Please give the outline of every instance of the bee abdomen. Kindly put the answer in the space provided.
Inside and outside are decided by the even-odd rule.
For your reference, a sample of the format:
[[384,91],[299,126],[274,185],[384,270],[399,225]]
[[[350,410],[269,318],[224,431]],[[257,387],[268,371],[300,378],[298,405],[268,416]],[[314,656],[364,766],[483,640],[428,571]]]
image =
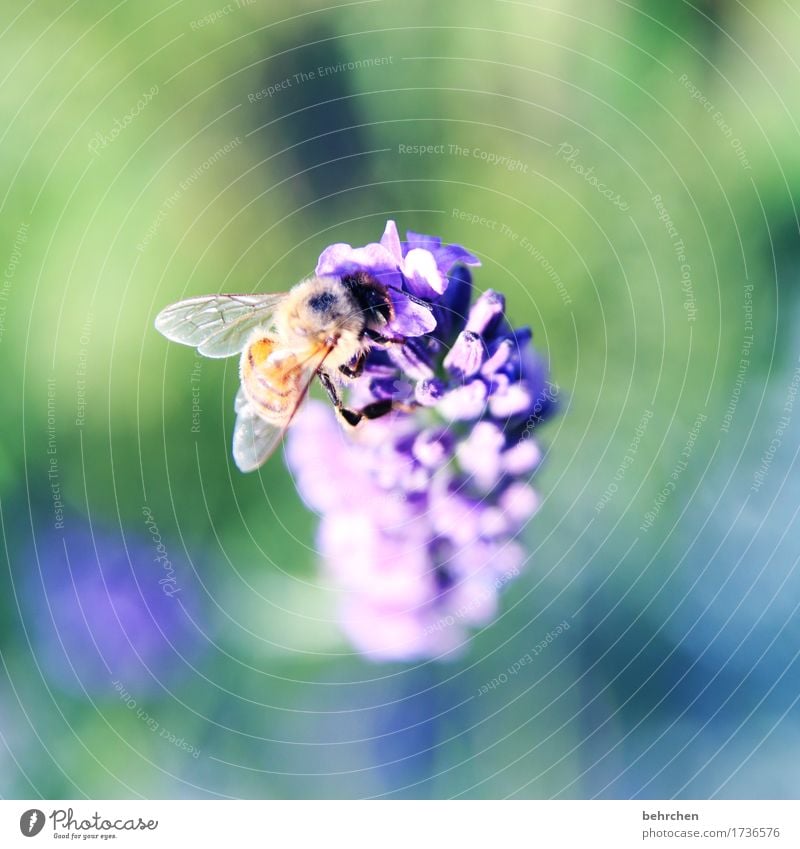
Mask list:
[[258,413],[266,420],[280,424],[292,414],[297,400],[302,374],[294,354],[283,358],[277,363],[270,360],[270,356],[275,350],[276,344],[273,339],[266,337],[254,342],[243,351],[241,362],[241,381],[245,394]]

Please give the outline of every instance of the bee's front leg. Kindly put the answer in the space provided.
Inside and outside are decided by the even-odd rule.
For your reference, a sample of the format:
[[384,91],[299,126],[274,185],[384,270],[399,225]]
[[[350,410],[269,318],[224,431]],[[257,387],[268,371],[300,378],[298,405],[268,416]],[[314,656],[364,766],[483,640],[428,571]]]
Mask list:
[[354,427],[363,419],[374,419],[379,418],[393,411],[404,412],[411,412],[417,404],[407,402],[403,402],[390,398],[380,400],[370,403],[358,410],[345,407],[338,392],[337,388],[332,379],[326,372],[319,370],[318,375],[321,382],[334,406],[346,423]]
[[384,345],[404,344],[407,340],[402,337],[388,337],[371,328],[366,328],[364,334],[372,341]]
[[358,354],[352,366],[348,364],[339,365],[339,371],[348,378],[354,379],[360,377],[363,373],[366,362],[366,352],[363,351]]

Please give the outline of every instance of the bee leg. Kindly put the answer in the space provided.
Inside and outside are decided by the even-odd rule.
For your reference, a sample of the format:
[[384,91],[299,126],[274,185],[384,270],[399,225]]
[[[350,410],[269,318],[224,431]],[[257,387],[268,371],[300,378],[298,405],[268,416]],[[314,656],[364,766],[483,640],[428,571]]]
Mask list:
[[332,403],[345,422],[351,426],[357,426],[362,419],[377,419],[393,411],[410,412],[418,405],[414,403],[401,402],[391,398],[384,399],[373,402],[357,410],[344,406],[334,382],[326,372],[319,370],[318,376]]
[[319,370],[318,376],[331,401],[338,412],[349,425],[354,426],[360,422],[362,415],[359,411],[352,410],[344,406],[335,384],[330,376],[325,371]]
[[338,391],[331,377],[324,370],[319,370],[317,374],[323,387],[328,395],[331,401],[338,411],[343,408],[343,403],[338,393]]
[[401,337],[387,337],[370,328],[366,328],[364,332],[365,334],[371,341],[386,345],[393,344],[402,344],[407,341]]
[[401,402],[391,398],[387,398],[373,402],[357,410],[344,407],[339,407],[339,412],[347,423],[354,427],[363,419],[371,420],[379,418],[392,412],[401,412],[410,413],[418,406],[414,403]]
[[344,364],[339,367],[339,371],[347,377],[353,379],[361,376],[364,370],[366,362],[366,352],[361,352],[356,359],[354,365]]

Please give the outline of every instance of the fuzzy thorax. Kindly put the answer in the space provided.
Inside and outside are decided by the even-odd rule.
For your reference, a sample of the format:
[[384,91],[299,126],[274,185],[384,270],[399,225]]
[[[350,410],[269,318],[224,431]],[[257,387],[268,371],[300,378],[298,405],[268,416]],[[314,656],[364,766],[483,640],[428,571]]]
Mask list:
[[364,333],[367,323],[367,316],[352,295],[337,277],[314,277],[299,284],[291,290],[275,317],[275,329],[277,338],[289,348],[298,349],[320,346],[333,348],[325,361],[326,370],[335,370],[351,361],[368,346],[364,341]]

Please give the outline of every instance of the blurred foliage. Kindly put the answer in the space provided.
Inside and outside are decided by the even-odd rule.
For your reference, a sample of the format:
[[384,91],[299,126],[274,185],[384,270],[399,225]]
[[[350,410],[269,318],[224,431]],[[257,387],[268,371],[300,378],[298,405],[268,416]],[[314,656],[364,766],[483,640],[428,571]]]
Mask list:
[[[0,100],[4,188],[0,249],[7,282],[1,348],[10,384],[1,412],[0,489],[4,565],[0,598],[1,794],[16,797],[213,796],[282,797],[421,796],[520,797],[797,795],[797,489],[789,477],[800,439],[796,424],[788,429],[762,488],[748,491],[784,408],[797,360],[798,69],[792,57],[800,20],[788,4],[551,1],[546,9],[521,2],[447,4],[362,2],[333,7],[261,2],[234,4],[136,2],[107,7],[45,1],[3,15]],[[375,241],[387,219],[467,246],[483,259],[475,284],[504,291],[515,323],[529,322],[560,389],[561,415],[541,433],[548,459],[537,479],[544,505],[529,529],[530,570],[507,594],[502,618],[476,636],[470,654],[452,665],[374,666],[352,655],[337,631],[331,595],[315,574],[313,524],[278,454],[259,474],[240,476],[229,458],[237,364],[206,360],[168,344],[151,329],[158,308],[192,293],[284,290],[310,271],[325,244]],[[44,615],[38,542],[54,533],[52,459],[70,533],[91,528],[135,556],[130,566],[144,585],[161,577],[141,508],[150,508],[180,582],[205,600],[207,620],[195,622],[195,659],[176,685],[131,693],[148,717],[201,752],[196,759],[147,725],[108,682],[87,694],[48,675],[30,618]],[[522,673],[488,695],[475,695],[564,619],[574,626]],[[647,532],[638,529],[675,468],[699,413],[707,415],[676,488]],[[684,245],[696,320],[690,320],[676,249],[653,196],[658,195]],[[632,462],[602,511],[595,508],[622,463],[645,411],[653,413]],[[753,284],[753,345],[740,380],[747,284]],[[594,174],[625,206],[611,204],[575,165]],[[103,562],[90,559],[72,565],[96,581]],[[442,153],[405,154],[403,146],[440,145]],[[721,427],[735,391],[740,395],[728,427]]]

